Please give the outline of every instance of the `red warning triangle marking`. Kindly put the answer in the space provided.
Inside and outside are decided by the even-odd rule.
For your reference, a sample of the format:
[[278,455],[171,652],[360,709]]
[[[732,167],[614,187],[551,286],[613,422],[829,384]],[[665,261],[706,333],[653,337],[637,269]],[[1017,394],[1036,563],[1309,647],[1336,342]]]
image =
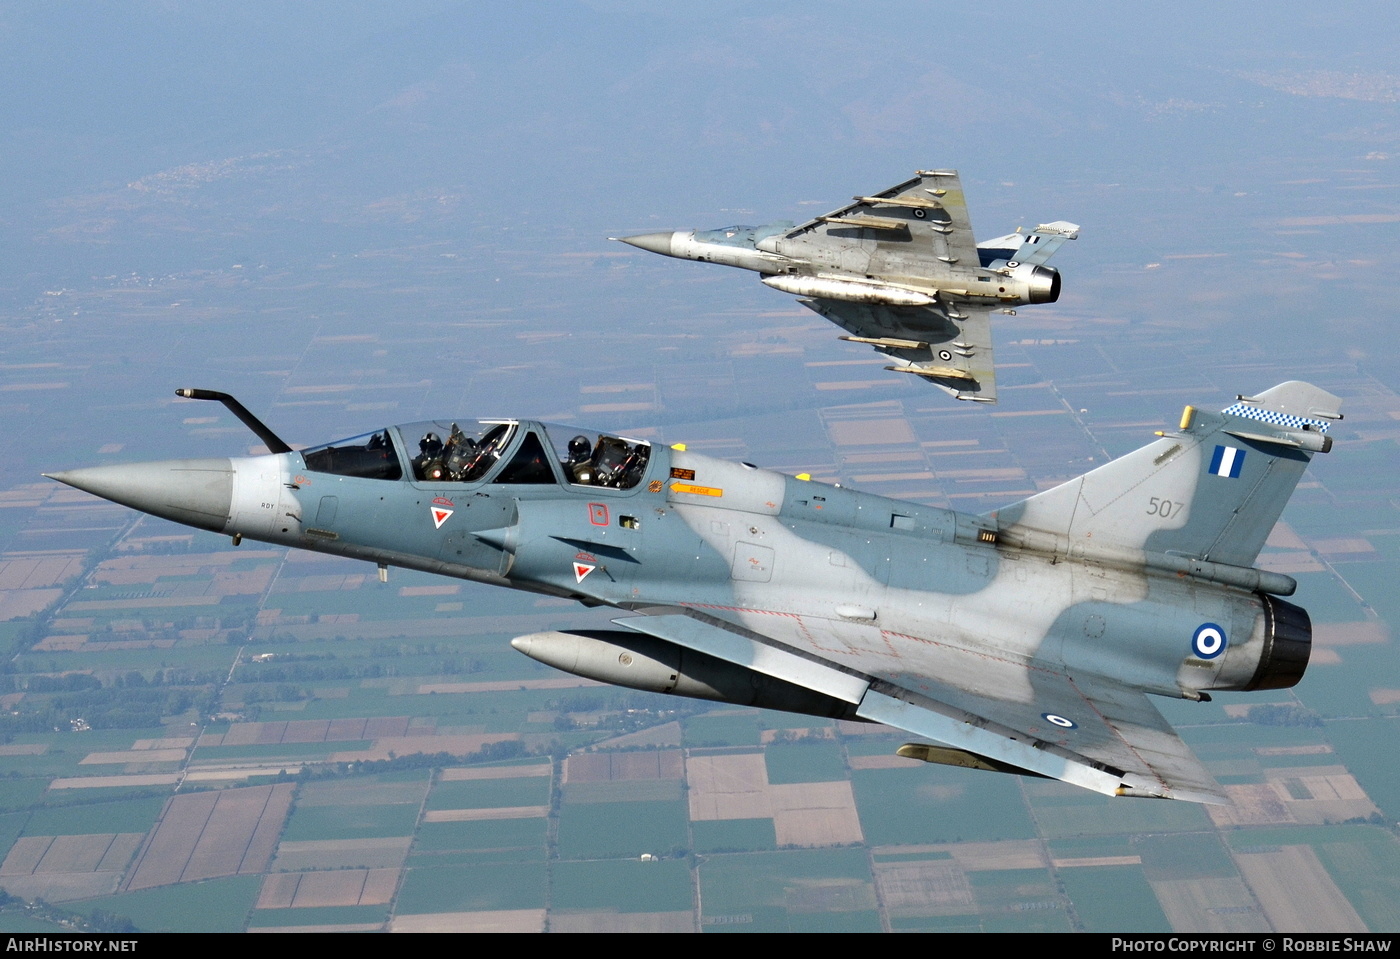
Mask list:
[[587,575],[596,569],[597,566],[574,562],[573,567],[576,577],[576,582],[581,583]]
[[440,529],[447,519],[453,514],[454,510],[433,506],[430,510],[436,529]]

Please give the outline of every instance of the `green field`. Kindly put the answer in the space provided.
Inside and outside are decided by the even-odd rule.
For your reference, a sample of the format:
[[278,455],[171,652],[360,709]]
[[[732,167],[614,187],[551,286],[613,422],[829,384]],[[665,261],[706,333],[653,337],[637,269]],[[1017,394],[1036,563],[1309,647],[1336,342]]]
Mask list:
[[83,911],[98,909],[129,917],[140,931],[221,932],[243,932],[263,881],[261,876],[239,876],[127,893],[83,902]]
[[551,908],[581,910],[606,910],[622,912],[656,912],[689,911],[694,907],[690,867],[686,860],[643,862],[634,859],[584,862],[559,862],[554,866],[551,899]]
[[811,742],[791,743],[772,743],[765,748],[765,761],[769,783],[776,784],[839,781],[847,777],[847,768],[841,744],[833,741],[816,740]]
[[297,841],[341,839],[381,838],[413,835],[420,807],[410,802],[388,805],[362,805],[295,807],[282,836],[282,841]]
[[759,744],[761,731],[760,714],[756,711],[712,713],[688,717],[683,722],[683,744],[690,748],[701,747],[755,746]]
[[645,853],[661,856],[688,848],[688,812],[684,801],[631,802],[618,804],[568,803],[560,808],[558,833],[560,859],[635,858]]
[[1014,778],[941,766],[923,766],[919,768],[856,770],[851,775],[861,822],[867,842],[872,845],[892,845],[1030,838],[1036,834]]
[[55,807],[41,807],[34,810],[24,828],[23,836],[118,833],[144,833],[151,829],[165,804],[165,798],[149,798],[123,801]]
[[1136,866],[1104,866],[1058,870],[1058,877],[1073,905],[1080,929],[1087,932],[1150,933],[1168,933],[1172,930],[1141,868]]
[[347,925],[384,924],[389,916],[389,907],[385,905],[369,906],[316,907],[255,910],[248,924],[249,928],[267,928],[330,925]]
[[695,851],[699,853],[734,852],[773,850],[777,848],[775,824],[771,818],[753,819],[697,821],[691,825]]
[[1314,846],[1314,850],[1342,892],[1372,930],[1385,931],[1400,930],[1400,846],[1392,832],[1378,827],[1358,826],[1335,828],[1331,841]]
[[435,783],[429,795],[427,808],[433,810],[533,806],[548,806],[550,801],[551,778],[542,776],[441,782]]
[[421,857],[424,865],[433,865],[430,854],[469,850],[495,851],[501,854],[501,858],[514,860],[544,858],[548,822],[545,818],[530,818],[464,821],[460,822],[428,822],[420,825],[412,848],[413,855]]
[[539,909],[545,906],[548,871],[545,862],[532,863],[499,863],[434,867],[417,867],[409,869],[401,887],[395,910],[397,915],[498,910]]
[[[789,850],[710,856],[699,865],[703,928],[708,932],[741,932],[786,931],[796,928],[817,928],[833,922],[839,928],[847,918],[858,926],[874,904],[874,886],[866,852],[860,849],[838,850]],[[829,917],[811,918],[817,913],[835,914]]]

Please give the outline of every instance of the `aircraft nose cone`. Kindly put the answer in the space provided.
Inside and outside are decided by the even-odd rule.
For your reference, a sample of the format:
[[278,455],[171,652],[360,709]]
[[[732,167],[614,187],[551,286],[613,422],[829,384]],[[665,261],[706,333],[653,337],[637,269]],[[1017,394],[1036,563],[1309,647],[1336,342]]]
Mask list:
[[668,256],[672,255],[672,239],[675,234],[671,232],[659,232],[616,238],[620,241],[644,250]]
[[111,501],[152,515],[215,532],[222,532],[229,521],[232,501],[233,465],[228,458],[165,461],[84,468],[44,475],[52,479]]

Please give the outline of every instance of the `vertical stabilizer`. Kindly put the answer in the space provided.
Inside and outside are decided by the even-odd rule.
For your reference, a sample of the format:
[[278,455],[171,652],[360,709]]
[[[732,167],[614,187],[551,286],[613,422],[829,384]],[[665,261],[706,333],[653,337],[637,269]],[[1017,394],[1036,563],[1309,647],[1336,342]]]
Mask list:
[[1237,566],[1252,566],[1313,454],[1331,450],[1330,425],[1341,419],[1339,398],[1310,384],[1291,380],[1251,397],[1242,396],[1218,414],[1186,407],[1178,430],[1078,478],[995,512],[1000,528],[1041,531],[1063,539],[1062,548],[1091,547],[1148,551]]

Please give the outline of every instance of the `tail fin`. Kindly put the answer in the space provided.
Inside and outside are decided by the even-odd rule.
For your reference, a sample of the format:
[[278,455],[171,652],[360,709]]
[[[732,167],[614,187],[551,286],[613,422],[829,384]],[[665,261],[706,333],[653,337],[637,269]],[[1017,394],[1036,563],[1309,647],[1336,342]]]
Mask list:
[[1139,550],[1238,566],[1252,566],[1314,452],[1330,451],[1329,425],[1340,418],[1340,399],[1310,384],[1290,380],[1253,397],[1239,396],[1234,404],[1216,414],[1185,407],[1179,432],[1164,433],[1154,442],[1071,481],[995,512],[999,528],[1037,530],[1068,538],[1068,545]]

